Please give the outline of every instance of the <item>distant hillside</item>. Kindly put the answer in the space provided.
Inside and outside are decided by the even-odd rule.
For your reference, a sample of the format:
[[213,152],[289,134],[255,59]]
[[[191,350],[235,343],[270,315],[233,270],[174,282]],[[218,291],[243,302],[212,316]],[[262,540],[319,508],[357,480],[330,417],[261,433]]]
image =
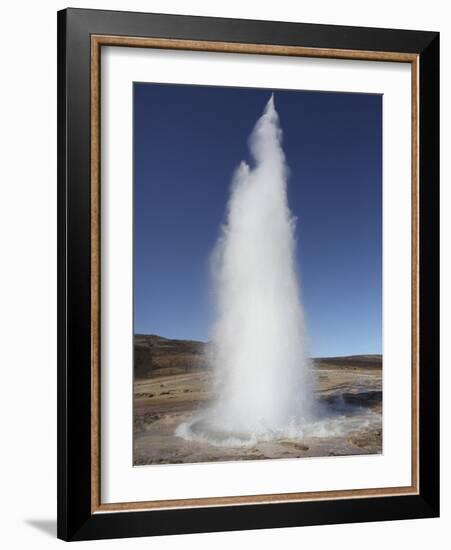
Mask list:
[[139,334],[134,336],[134,365],[136,377],[141,378],[151,375],[154,376],[176,374],[204,368],[206,367],[205,352],[206,344],[198,341],[169,339],[156,335],[145,335]]
[[319,358],[314,358],[315,364],[319,367],[349,367],[372,368],[382,368],[382,355],[374,354],[372,355],[357,355],[333,357]]
[[[204,369],[207,365],[206,352],[208,344],[198,341],[170,339],[155,335],[136,334],[134,338],[134,368],[136,378],[146,378],[150,376],[166,376]],[[318,368],[382,368],[382,355],[356,355],[355,356],[316,358],[312,359]]]

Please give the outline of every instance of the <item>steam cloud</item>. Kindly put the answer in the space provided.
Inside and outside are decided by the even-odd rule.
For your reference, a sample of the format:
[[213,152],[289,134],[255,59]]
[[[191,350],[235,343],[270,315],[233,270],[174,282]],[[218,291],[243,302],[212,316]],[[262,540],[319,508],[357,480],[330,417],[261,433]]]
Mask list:
[[250,150],[255,163],[252,167],[242,161],[233,179],[227,211],[227,218],[214,252],[214,279],[217,301],[217,315],[213,330],[210,362],[213,368],[217,399],[213,405],[189,425],[179,426],[178,434],[187,438],[205,439],[218,444],[244,444],[263,439],[301,434],[303,425],[312,419],[313,404],[311,370],[305,344],[304,317],[300,297],[299,284],[295,266],[295,220],[290,212],[287,200],[287,166],[281,144],[282,133],[279,124],[279,119],[272,96],[268,102],[250,137]]

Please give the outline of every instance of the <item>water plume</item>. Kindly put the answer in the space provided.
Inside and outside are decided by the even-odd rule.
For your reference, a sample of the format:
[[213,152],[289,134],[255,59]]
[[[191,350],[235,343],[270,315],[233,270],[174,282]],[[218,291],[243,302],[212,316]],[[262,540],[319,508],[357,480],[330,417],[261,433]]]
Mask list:
[[271,96],[249,139],[250,152],[254,161],[252,167],[243,162],[239,165],[232,182],[225,223],[214,251],[213,273],[217,310],[216,321],[213,328],[210,361],[213,370],[216,401],[192,422],[179,427],[178,434],[184,437],[206,440],[217,444],[244,445],[280,437],[302,437],[303,427],[313,419],[313,397],[311,365],[306,351],[304,321],[295,256],[295,237],[296,221],[289,209],[287,197],[287,180],[288,170],[282,146],[282,134],[273,96]]

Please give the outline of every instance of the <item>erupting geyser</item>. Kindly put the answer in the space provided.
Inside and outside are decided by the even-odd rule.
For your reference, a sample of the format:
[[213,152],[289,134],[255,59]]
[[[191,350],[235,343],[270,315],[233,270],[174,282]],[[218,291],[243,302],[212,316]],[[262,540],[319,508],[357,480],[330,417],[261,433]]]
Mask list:
[[261,439],[302,436],[303,426],[312,419],[312,387],[310,361],[306,355],[303,313],[295,264],[295,221],[289,210],[287,199],[287,167],[281,144],[281,129],[272,96],[250,137],[250,149],[255,162],[254,168],[242,162],[234,176],[227,212],[227,219],[216,247],[214,257],[214,279],[217,302],[217,319],[213,328],[210,362],[214,371],[217,397],[215,403],[190,423],[179,427],[178,434],[187,438],[202,438],[218,444],[246,444]]

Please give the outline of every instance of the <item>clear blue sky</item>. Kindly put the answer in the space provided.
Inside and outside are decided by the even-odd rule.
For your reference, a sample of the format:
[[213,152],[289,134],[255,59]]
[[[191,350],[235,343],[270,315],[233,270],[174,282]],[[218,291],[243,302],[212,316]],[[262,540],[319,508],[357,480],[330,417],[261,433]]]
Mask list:
[[[208,340],[212,313],[208,261],[224,217],[231,177],[240,161],[249,159],[247,139],[273,90],[225,88],[134,83],[134,333],[150,333],[172,338]],[[376,95],[274,90],[275,102],[283,132],[283,145],[290,171],[288,186],[289,205],[297,220],[297,254],[311,355],[326,356],[366,353],[381,353],[382,231],[382,96]]]

